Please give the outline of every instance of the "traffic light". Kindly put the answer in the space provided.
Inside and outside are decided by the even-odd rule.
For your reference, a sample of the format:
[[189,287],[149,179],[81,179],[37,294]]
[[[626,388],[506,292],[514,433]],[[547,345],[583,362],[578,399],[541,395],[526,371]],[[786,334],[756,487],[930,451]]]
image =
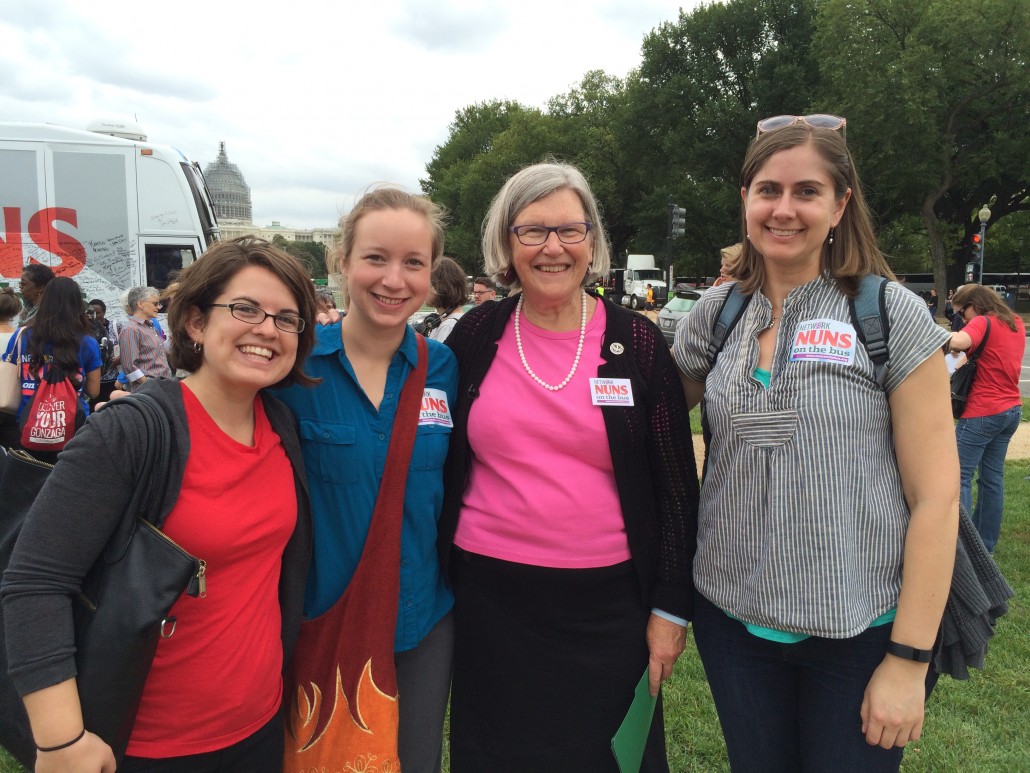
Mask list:
[[671,238],[681,237],[685,235],[685,218],[686,212],[685,208],[679,207],[674,204],[670,204],[669,208],[670,218],[669,234]]
[[971,252],[974,263],[975,262],[982,260],[983,252],[983,236],[978,233],[972,235],[971,240],[972,243],[971,248]]

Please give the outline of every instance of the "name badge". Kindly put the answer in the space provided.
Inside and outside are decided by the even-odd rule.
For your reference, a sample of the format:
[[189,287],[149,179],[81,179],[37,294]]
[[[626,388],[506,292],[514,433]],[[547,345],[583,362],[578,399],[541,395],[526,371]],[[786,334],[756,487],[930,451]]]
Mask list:
[[425,388],[419,416],[419,425],[434,425],[452,428],[453,424],[446,393],[444,390]]
[[856,330],[848,323],[830,319],[817,319],[801,322],[794,335],[791,347],[790,361],[817,361],[838,363],[844,365],[851,365],[854,361],[857,338]]
[[590,378],[591,401],[594,406],[604,406],[608,405],[623,406],[634,406],[631,383],[629,379],[605,378]]

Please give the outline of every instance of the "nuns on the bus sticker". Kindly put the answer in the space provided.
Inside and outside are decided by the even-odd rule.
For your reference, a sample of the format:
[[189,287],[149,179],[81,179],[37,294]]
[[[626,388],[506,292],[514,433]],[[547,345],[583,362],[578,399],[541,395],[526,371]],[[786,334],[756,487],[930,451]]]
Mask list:
[[851,324],[833,319],[816,319],[801,322],[795,331],[791,347],[790,361],[814,361],[831,362],[846,365],[853,365],[857,340],[856,331]]

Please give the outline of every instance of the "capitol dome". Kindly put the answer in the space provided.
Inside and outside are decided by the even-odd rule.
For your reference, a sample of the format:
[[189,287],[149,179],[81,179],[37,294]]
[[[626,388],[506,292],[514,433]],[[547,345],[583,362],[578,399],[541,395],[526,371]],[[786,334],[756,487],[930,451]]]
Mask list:
[[252,205],[250,188],[238,166],[228,160],[225,147],[226,143],[221,141],[217,160],[208,164],[204,172],[207,184],[214,202],[216,216],[220,219],[228,219],[252,222]]

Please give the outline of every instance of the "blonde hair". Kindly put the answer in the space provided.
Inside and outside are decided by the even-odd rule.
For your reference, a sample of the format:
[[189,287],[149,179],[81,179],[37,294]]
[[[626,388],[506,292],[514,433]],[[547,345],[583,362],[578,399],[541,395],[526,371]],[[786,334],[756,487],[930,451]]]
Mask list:
[[444,249],[445,227],[445,210],[426,197],[413,195],[397,187],[386,185],[367,190],[350,211],[339,222],[341,234],[330,255],[330,270],[340,273],[353,248],[357,225],[364,216],[372,212],[384,210],[408,210],[427,218],[433,233],[431,261],[432,266],[442,256]]

